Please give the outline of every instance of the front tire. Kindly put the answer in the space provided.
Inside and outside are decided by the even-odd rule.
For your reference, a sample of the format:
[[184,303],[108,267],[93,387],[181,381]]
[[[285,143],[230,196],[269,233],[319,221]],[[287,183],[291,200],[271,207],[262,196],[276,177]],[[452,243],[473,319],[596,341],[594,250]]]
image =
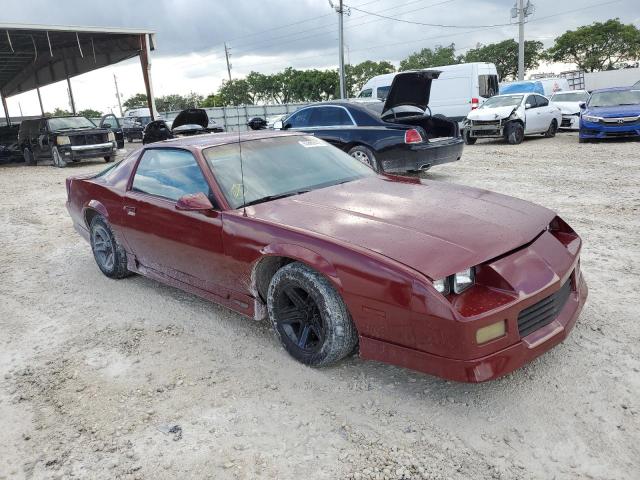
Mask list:
[[469,145],[473,145],[477,142],[477,138],[473,137],[471,137],[470,133],[468,130],[464,130],[463,135],[463,137],[465,144]]
[[27,147],[25,147],[23,151],[24,160],[26,165],[31,166],[37,165],[32,151]]
[[95,261],[103,274],[110,278],[119,279],[130,275],[127,265],[127,260],[125,251],[118,243],[113,233],[109,224],[104,217],[100,215],[96,215],[92,220],[90,224],[90,241]]
[[315,367],[327,366],[337,362],[353,352],[357,344],[357,332],[346,306],[338,293],[327,279],[309,267],[299,262],[292,262],[276,272],[269,285],[267,300],[269,316],[276,334],[286,351],[294,358],[304,364]]
[[54,146],[53,148],[52,146],[52,159],[53,165],[59,168],[63,168],[67,166],[67,162],[63,159],[59,152],[58,148]]
[[524,137],[524,127],[518,122],[511,122],[506,125],[505,130],[505,139],[510,145],[514,145],[519,144],[523,141]]
[[551,123],[548,129],[544,134],[545,138],[550,138],[555,137],[556,133],[558,129],[558,125],[556,119],[552,119]]
[[349,150],[348,154],[355,158],[359,161],[371,167],[374,171],[379,172],[380,168],[378,163],[372,150],[362,145],[356,145]]

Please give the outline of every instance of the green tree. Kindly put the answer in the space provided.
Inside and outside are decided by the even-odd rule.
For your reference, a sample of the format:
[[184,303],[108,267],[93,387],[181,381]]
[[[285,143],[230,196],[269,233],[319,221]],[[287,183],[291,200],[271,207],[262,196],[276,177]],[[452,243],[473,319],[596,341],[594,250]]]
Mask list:
[[99,111],[92,109],[88,108],[90,109],[85,109],[78,112],[78,115],[83,116],[87,118],[98,118],[102,117],[102,113]]
[[53,117],[62,116],[69,116],[73,114],[69,111],[65,109],[62,109],[58,107],[56,107],[52,114],[48,115],[51,116],[55,116]]
[[161,112],[183,110],[189,108],[199,107],[204,100],[203,96],[194,92],[190,92],[186,97],[179,94],[172,94],[161,96],[156,98],[156,109]]
[[[480,45],[474,49],[470,49],[464,57],[464,61],[468,63],[473,62],[489,62],[495,64],[498,74],[500,80],[511,78],[517,78],[518,68],[518,45],[515,40],[511,39],[500,42],[484,45]],[[532,40],[530,41],[525,41],[525,70],[536,68],[543,57],[543,46],[542,42]]]
[[640,30],[632,24],[622,24],[618,18],[608,20],[604,23],[598,22],[580,27],[575,30],[570,30],[555,39],[555,43],[547,52],[548,58],[554,61],[573,63],[577,64],[578,68],[589,72],[614,69],[619,63],[627,61],[634,61],[640,58]]
[[142,93],[138,93],[124,101],[122,105],[125,110],[129,109],[147,107],[147,98],[146,94]]
[[446,46],[437,45],[433,50],[429,48],[424,48],[420,51],[412,54],[400,62],[399,71],[422,69],[437,66],[441,66],[461,63],[462,59],[460,56],[456,57],[455,54],[455,44],[451,43],[450,45]]
[[222,98],[217,94],[213,93],[204,98],[200,105],[202,108],[217,107],[222,106],[223,104]]
[[347,92],[349,97],[355,97],[365,83],[371,78],[377,75],[391,73],[395,71],[394,65],[387,61],[383,61],[377,62],[368,60],[355,65],[345,65],[345,71],[347,87]]
[[224,82],[218,92],[218,95],[221,99],[221,104],[227,106],[252,104],[253,100],[247,80],[243,79],[234,79]]

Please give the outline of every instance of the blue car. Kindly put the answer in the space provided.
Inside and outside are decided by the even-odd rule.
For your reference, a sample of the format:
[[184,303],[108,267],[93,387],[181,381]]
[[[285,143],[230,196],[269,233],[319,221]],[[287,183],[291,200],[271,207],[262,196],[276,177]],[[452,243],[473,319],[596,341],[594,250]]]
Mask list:
[[579,133],[579,142],[583,143],[590,140],[618,137],[640,137],[640,90],[627,87],[617,87],[591,91],[591,96],[586,104],[581,104],[580,126]]

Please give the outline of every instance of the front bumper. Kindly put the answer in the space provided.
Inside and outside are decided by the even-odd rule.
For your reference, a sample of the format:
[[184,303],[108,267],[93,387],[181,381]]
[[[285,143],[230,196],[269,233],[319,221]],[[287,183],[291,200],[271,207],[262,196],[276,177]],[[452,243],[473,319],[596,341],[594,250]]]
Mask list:
[[476,383],[492,380],[508,374],[522,367],[559,344],[566,338],[574,326],[587,298],[588,288],[585,280],[581,277],[576,291],[572,291],[570,297],[554,321],[523,338],[515,344],[483,357],[470,360],[462,360],[447,358],[369,338],[360,338],[360,352],[363,357],[389,363],[454,381]]
[[460,160],[464,146],[464,140],[460,137],[447,138],[447,139],[424,142],[419,144],[406,145],[401,149],[394,148],[387,151],[380,152],[379,156],[383,170],[388,173],[398,173],[425,170],[433,166]]
[[579,115],[563,114],[560,126],[561,129],[575,130],[579,130],[580,126],[579,122],[580,120]]
[[632,122],[619,124],[611,122],[587,122],[582,119],[580,126],[579,137],[583,139],[600,139],[622,137],[631,137],[640,136],[640,119]]
[[77,161],[81,159],[100,157],[116,155],[116,146],[115,142],[105,142],[105,143],[89,145],[67,145],[58,147],[61,155],[66,160]]
[[505,121],[501,120],[496,120],[494,121],[471,121],[463,125],[464,130],[466,130],[472,138],[504,138],[504,131]]
[[[416,297],[415,306],[408,313],[412,319],[405,324],[412,334],[404,337],[389,337],[376,325],[369,331],[364,330],[360,338],[360,353],[363,358],[381,361],[460,382],[482,382],[503,376],[523,366],[562,341],[573,327],[585,303],[588,291],[580,269],[579,254],[582,240],[576,235],[544,232],[530,244],[508,255],[483,263],[476,267],[480,280],[478,284],[459,295],[448,298],[457,316],[451,317],[438,313],[439,307],[431,300],[431,307],[420,310],[429,297]],[[476,344],[477,328],[490,325],[504,320],[506,328],[503,336],[482,344]],[[498,283],[487,282],[487,278],[501,279]]]

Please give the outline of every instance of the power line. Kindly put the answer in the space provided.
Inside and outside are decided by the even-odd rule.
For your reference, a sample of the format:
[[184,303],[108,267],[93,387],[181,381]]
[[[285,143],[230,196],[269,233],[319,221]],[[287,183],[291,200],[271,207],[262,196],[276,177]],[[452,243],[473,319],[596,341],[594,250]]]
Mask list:
[[369,15],[376,16],[382,18],[399,22],[417,25],[433,27],[452,28],[474,28],[495,27],[513,25],[510,23],[503,24],[485,25],[455,25],[435,24],[412,21],[384,15],[379,14],[374,12],[370,12],[353,6],[348,6],[352,9]]

